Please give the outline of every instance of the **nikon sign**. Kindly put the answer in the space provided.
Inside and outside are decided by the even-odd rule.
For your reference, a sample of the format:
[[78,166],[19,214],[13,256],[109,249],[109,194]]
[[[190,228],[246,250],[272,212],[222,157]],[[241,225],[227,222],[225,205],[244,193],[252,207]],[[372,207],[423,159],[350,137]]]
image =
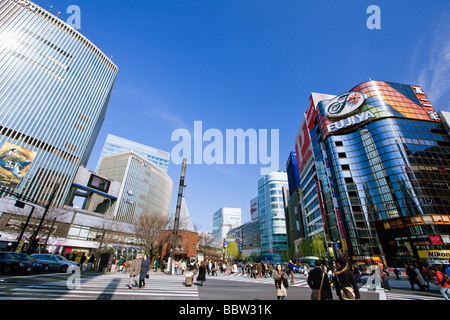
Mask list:
[[450,259],[450,250],[419,250],[418,253],[420,258],[439,259]]

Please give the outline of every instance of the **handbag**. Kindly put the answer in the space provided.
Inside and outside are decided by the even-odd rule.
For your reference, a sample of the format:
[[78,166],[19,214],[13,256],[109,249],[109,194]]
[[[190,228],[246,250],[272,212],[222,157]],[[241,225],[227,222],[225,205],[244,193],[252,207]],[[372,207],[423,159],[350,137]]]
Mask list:
[[340,276],[336,275],[336,279],[338,280],[340,288],[340,293],[343,300],[356,300],[356,295],[355,297],[354,289],[351,287],[342,287],[341,283],[340,282],[339,277]]
[[321,292],[323,284],[323,283],[325,276],[325,272],[323,272],[323,274],[321,282],[320,289],[313,289],[312,293],[311,294],[311,300],[321,300]]
[[147,273],[145,277],[148,279],[149,279],[149,274]]

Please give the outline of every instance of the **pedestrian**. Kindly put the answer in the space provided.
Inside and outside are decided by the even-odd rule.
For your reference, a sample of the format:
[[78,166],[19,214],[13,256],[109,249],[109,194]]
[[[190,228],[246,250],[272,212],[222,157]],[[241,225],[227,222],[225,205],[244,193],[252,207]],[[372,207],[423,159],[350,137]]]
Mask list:
[[346,259],[342,258],[337,261],[336,265],[336,269],[334,273],[334,278],[333,280],[336,292],[340,300],[360,300],[360,294],[355,275],[348,268],[348,264]]
[[87,258],[85,252],[83,252],[79,262],[80,263],[81,271],[83,271],[83,266]]
[[179,259],[177,263],[178,271],[179,269],[182,273],[183,276],[183,272],[182,268],[183,266],[182,259]]
[[414,285],[417,284],[418,284],[417,275],[414,270],[413,265],[407,265],[406,269],[406,273],[408,277],[409,282],[410,282],[412,292],[413,291],[415,291],[415,289]]
[[234,263],[232,267],[232,273],[236,273],[237,274],[238,273],[238,269],[236,263]]
[[289,283],[294,284],[294,269],[295,265],[292,262],[292,260],[289,260],[288,267],[289,274],[291,277],[291,282]]
[[421,291],[425,291],[425,287],[426,287],[425,281],[420,270],[418,269],[417,265],[414,265],[414,271],[416,274],[416,278]]
[[200,285],[203,286],[203,282],[206,281],[206,265],[205,261],[202,261],[199,267],[198,272],[197,281],[200,282]]
[[145,286],[145,279],[149,276],[148,273],[150,269],[150,262],[148,259],[147,255],[144,254],[143,259],[141,262],[141,266],[139,274],[139,289],[144,288]]
[[139,276],[141,268],[141,262],[138,254],[135,258],[130,264],[129,271],[129,289],[132,289],[133,280],[136,287],[138,284],[138,282],[136,278]]
[[257,272],[256,279],[259,275],[261,278],[262,279],[263,279],[262,272],[261,264],[259,262],[257,265]]
[[273,264],[271,262],[269,265],[269,276],[272,277],[273,275],[273,270],[274,272],[273,268]]
[[450,275],[450,264],[446,266],[448,267],[445,268],[445,275],[446,273],[449,277]]
[[381,279],[382,285],[386,290],[390,291],[391,289],[389,284],[388,277],[389,275],[388,270],[384,264],[380,263],[378,263],[378,266],[380,270]]
[[332,293],[329,279],[327,274],[323,268],[324,268],[322,260],[316,260],[314,269],[311,270],[308,275],[307,282],[310,287],[313,291],[311,295],[311,300],[333,300],[333,296]]
[[92,254],[88,261],[88,270],[92,271],[94,270],[95,262],[95,254]]
[[123,270],[123,266],[124,260],[123,256],[120,256],[120,257],[117,264],[118,264],[119,268],[119,272],[121,272]]
[[178,273],[178,261],[174,260],[173,264],[173,268],[174,272],[173,274],[177,275]]
[[187,266],[185,259],[184,261],[183,259],[181,268],[182,272],[182,275],[184,275],[185,270],[186,272]]
[[[450,279],[448,279],[449,276],[444,272],[435,267],[433,267],[431,268],[435,276],[435,280],[436,280],[438,286],[440,286],[440,291],[441,295],[446,299],[444,300],[450,300],[450,282],[446,282],[448,281],[446,280],[450,281]],[[446,279],[445,277],[447,277],[447,280]]]
[[160,263],[159,259],[155,261],[154,266],[154,272],[157,272],[158,266],[159,268],[159,263]]
[[217,262],[215,261],[213,262],[212,263],[211,270],[211,274],[212,276],[216,275],[217,277]]
[[396,280],[400,280],[399,275],[400,275],[400,271],[396,268],[398,267],[395,267],[394,271],[395,277],[396,275]]
[[275,271],[273,272],[273,276],[275,284],[276,290],[277,300],[284,300],[287,295],[288,282],[286,273],[284,271],[283,272],[280,264],[277,264]]

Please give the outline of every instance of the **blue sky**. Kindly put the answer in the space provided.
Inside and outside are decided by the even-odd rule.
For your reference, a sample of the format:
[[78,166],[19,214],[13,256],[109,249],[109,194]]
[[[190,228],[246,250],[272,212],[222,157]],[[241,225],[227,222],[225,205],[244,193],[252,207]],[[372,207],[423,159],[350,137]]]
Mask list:
[[[35,0],[37,4],[46,9],[53,5],[53,13],[61,12],[60,19],[67,20],[71,15],[65,11],[72,4],[81,8],[81,32],[117,64],[119,71],[105,121],[88,165],[89,169],[94,170],[107,133],[113,134],[170,152],[177,143],[171,141],[172,132],[180,127],[193,133],[194,121],[203,121],[203,130],[211,128],[219,129],[225,135],[225,129],[279,129],[280,169],[284,171],[287,157],[294,147],[294,140],[311,92],[340,94],[369,79],[422,85],[436,110],[450,110],[450,2],[442,0],[398,1],[351,1],[229,0],[179,1],[69,0]],[[250,220],[249,201],[257,195],[257,181],[260,177],[260,165],[203,165],[187,166],[185,196],[194,224],[202,230],[212,230],[212,214],[222,207],[241,207],[244,223]],[[370,5],[378,5],[381,10],[381,29],[369,30],[365,24],[370,15],[365,12]],[[181,166],[170,163],[169,173],[174,183],[171,212],[175,210]]]

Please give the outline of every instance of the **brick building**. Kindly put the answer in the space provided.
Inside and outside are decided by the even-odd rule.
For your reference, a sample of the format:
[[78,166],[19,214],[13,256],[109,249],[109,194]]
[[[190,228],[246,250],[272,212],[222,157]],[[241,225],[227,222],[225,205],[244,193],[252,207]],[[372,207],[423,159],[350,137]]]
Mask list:
[[[174,260],[187,259],[192,257],[196,258],[197,254],[198,233],[184,230],[178,230],[177,240],[176,242]],[[161,258],[167,261],[170,256],[170,251],[172,243],[172,236],[173,230],[162,230],[160,234],[160,243],[163,243],[160,248],[160,254]]]

